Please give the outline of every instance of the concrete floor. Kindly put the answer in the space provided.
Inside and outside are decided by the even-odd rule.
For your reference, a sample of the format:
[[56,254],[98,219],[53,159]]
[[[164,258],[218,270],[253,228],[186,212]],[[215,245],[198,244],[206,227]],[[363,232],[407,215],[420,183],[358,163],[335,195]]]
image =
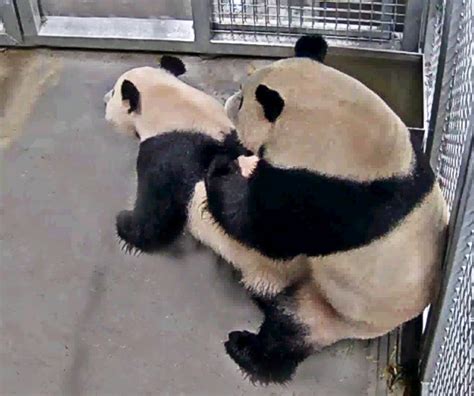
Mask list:
[[[377,342],[347,341],[325,350],[301,365],[293,382],[285,386],[256,387],[242,377],[235,364],[226,356],[222,343],[229,331],[236,329],[256,329],[262,317],[237,282],[229,266],[187,237],[170,250],[159,255],[134,257],[122,253],[115,237],[114,215],[128,206],[134,191],[134,164],[137,152],[136,141],[117,134],[103,120],[102,96],[120,73],[133,66],[157,64],[157,55],[143,54],[37,50],[31,51],[10,50],[0,54],[1,233],[0,296],[0,394],[5,395],[300,395],[343,396],[373,395],[377,387],[376,360]],[[186,78],[195,85],[222,99],[233,91],[251,63],[257,66],[263,62],[244,59],[203,60],[197,57],[183,57],[189,71]]]

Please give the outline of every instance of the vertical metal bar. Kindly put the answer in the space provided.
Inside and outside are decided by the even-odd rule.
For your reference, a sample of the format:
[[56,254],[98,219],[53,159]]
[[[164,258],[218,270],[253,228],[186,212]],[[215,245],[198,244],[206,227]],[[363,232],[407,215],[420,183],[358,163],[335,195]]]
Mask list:
[[358,33],[358,37],[360,40],[361,36],[362,18],[362,0],[359,0],[359,18]]
[[24,36],[29,37],[33,37],[37,36],[41,27],[42,22],[37,0],[16,0],[17,9],[20,21]]
[[0,8],[0,14],[2,17],[2,21],[7,35],[17,42],[20,42],[22,39],[22,33],[21,31],[17,13],[15,8],[15,4],[10,0],[5,0],[3,5]]
[[420,30],[420,41],[419,46],[422,51],[426,55],[425,50],[426,52],[426,42],[427,36],[429,29],[435,27],[429,25],[430,18],[440,0],[436,0],[434,1],[425,2],[425,4],[422,16],[422,20]]
[[269,13],[268,0],[264,0],[264,9],[265,19],[264,17],[265,23],[265,27],[268,27],[269,19]]
[[229,9],[230,23],[230,27],[231,35],[233,35],[234,31],[235,19],[235,15],[234,13],[235,9],[234,0],[230,0]]
[[209,1],[195,0],[191,0],[194,34],[194,39],[196,46],[200,52],[207,53],[209,48],[211,37],[211,4]]
[[347,5],[347,13],[346,20],[347,18],[346,33],[346,39],[348,39],[350,35],[349,33],[351,20],[351,7],[350,9],[351,4],[348,0]]
[[[437,71],[432,104],[432,109],[428,127],[427,136],[426,150],[431,160],[431,165],[434,169],[436,168],[437,154],[441,141],[441,133],[435,134],[436,125],[438,121],[438,109],[440,109],[442,89],[446,60],[446,56],[448,48],[450,29],[450,23],[453,7],[453,1],[446,0],[441,46],[438,62],[438,69]],[[439,121],[442,122],[442,118]]]
[[257,8],[257,0],[252,0],[252,8],[253,24],[254,36],[256,39],[257,35]]
[[276,12],[277,28],[277,32],[280,33],[280,28],[279,30],[280,24],[280,9],[281,5],[280,0],[276,0]]
[[392,4],[392,0],[382,0],[381,9],[381,14],[380,18],[381,28],[382,33],[386,33],[390,34],[394,29],[393,26],[393,22],[391,19],[391,14],[393,18],[393,12],[390,11],[393,9]]
[[[403,35],[402,45],[402,49],[405,51],[415,52],[419,50],[419,43],[421,24],[424,5],[424,0],[407,0],[405,8],[405,13]],[[396,15],[395,17],[395,24],[396,22]]]
[[303,28],[304,18],[304,0],[300,0],[300,28]]
[[292,13],[291,0],[287,0],[288,24],[288,33],[291,33],[292,21]]
[[327,13],[327,1],[324,1],[323,6],[324,4],[323,19],[323,27],[324,31],[326,29]]
[[222,4],[222,0],[215,0],[217,1],[217,5],[218,19],[219,23],[222,23],[222,20],[224,12],[223,9]]

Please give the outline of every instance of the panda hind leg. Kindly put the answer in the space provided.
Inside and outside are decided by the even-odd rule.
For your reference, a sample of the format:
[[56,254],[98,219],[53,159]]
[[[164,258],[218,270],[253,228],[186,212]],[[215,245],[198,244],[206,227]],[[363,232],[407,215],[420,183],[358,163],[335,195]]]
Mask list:
[[275,297],[271,298],[254,297],[255,301],[266,317],[257,334],[246,331],[234,331],[229,334],[228,339],[225,343],[226,352],[239,366],[243,372],[252,382],[269,383],[273,382],[284,383],[290,380],[295,372],[298,365],[312,353],[313,349],[307,341],[307,337],[309,329],[292,314],[291,306],[293,302],[294,287],[290,287]]

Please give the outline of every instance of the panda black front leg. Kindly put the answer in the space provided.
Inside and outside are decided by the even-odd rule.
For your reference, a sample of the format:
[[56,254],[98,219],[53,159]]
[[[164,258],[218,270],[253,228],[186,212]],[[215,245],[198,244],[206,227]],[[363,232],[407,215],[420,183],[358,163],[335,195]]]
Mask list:
[[184,228],[185,218],[181,218],[177,213],[159,216],[156,213],[147,215],[137,215],[136,211],[123,210],[116,216],[116,228],[118,237],[124,242],[124,249],[129,253],[135,250],[151,253],[160,249],[172,243],[179,235]]
[[148,175],[139,169],[138,174],[138,190],[134,211],[122,211],[117,215],[116,222],[117,235],[125,242],[126,251],[130,252],[136,249],[140,251],[151,253],[160,249],[170,244],[177,238],[184,228],[186,220],[186,206],[176,199],[177,194],[174,187],[169,184],[176,182],[154,172]]
[[301,323],[290,313],[294,288],[292,286],[272,299],[254,298],[265,315],[265,319],[257,334],[246,331],[234,331],[230,333],[228,339],[225,343],[226,352],[239,366],[252,382],[271,383],[271,382],[284,383],[290,380],[295,372],[298,365],[314,351],[305,339],[309,331],[305,325]]

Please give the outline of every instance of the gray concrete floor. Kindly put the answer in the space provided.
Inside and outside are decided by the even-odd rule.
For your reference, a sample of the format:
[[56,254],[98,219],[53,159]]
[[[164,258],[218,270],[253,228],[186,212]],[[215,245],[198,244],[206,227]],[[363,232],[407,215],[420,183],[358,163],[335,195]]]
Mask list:
[[[115,236],[114,215],[128,206],[134,191],[134,164],[137,152],[136,141],[117,134],[103,120],[102,96],[120,73],[133,66],[157,64],[157,55],[143,54],[37,50],[31,51],[10,51],[0,54],[1,233],[0,296],[0,394],[5,395],[297,395],[346,396],[373,394],[375,387],[374,343],[354,341],[342,342],[308,359],[299,369],[293,382],[284,387],[277,386],[261,387],[253,385],[243,378],[234,363],[226,356],[222,343],[229,331],[236,329],[256,329],[262,317],[239,285],[228,265],[186,237],[170,250],[159,255],[134,257],[122,254]],[[257,66],[262,62],[245,59],[203,60],[197,57],[183,57],[189,70],[186,78],[195,85],[222,99],[233,91],[251,63]]]

